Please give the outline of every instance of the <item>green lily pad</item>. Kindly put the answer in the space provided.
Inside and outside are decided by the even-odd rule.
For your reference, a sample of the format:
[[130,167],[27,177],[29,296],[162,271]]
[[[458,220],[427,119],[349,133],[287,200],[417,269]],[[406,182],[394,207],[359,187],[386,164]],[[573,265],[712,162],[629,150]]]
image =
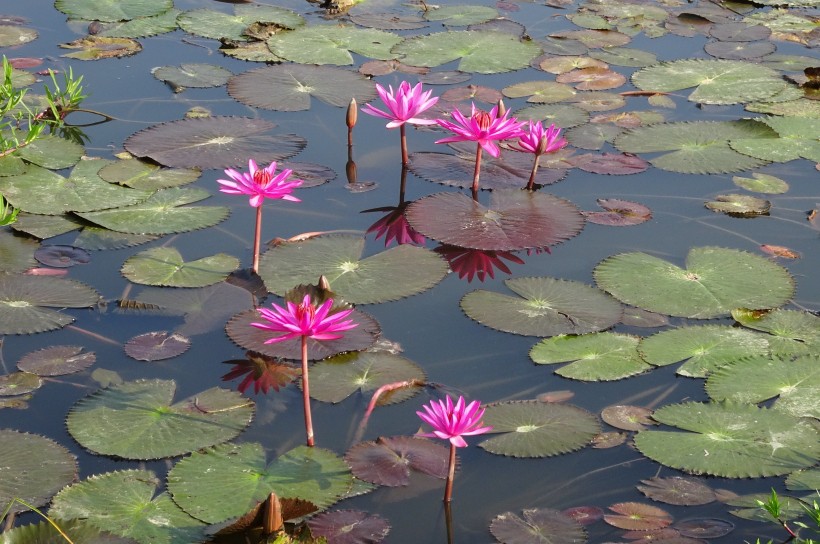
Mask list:
[[211,524],[243,515],[272,492],[283,498],[297,498],[309,501],[320,507],[327,508],[352,488],[353,476],[344,461],[328,449],[301,446],[293,449],[266,464],[264,447],[257,443],[225,444],[200,452],[196,452],[176,464],[168,474],[168,488],[177,504],[192,516]]
[[64,57],[87,61],[97,60],[111,58],[119,58],[136,54],[142,50],[142,45],[135,40],[128,38],[118,38],[89,35],[59,46],[66,49],[75,49],[79,51],[62,55]]
[[15,230],[29,234],[37,238],[45,239],[60,235],[83,227],[83,222],[67,214],[63,215],[47,215],[31,214],[23,212],[18,215],[17,220],[10,226]]
[[515,457],[540,458],[553,456],[581,449],[591,441],[601,430],[597,419],[592,413],[577,407],[565,404],[543,403],[534,401],[514,401],[487,405],[484,414],[483,423],[494,428],[488,433],[496,435],[480,443],[480,447],[491,453]]
[[91,525],[114,534],[131,538],[142,544],[188,544],[204,540],[204,524],[185,513],[174,503],[166,492],[156,494],[162,483],[153,472],[146,470],[121,470],[92,476],[85,480],[64,489],[56,496],[49,511],[49,515],[59,520],[86,519]]
[[136,189],[151,191],[184,185],[197,180],[201,174],[200,170],[192,169],[162,168],[155,164],[133,159],[127,159],[107,164],[97,174],[106,181],[127,186]]
[[659,64],[645,68],[633,74],[632,83],[641,90],[664,92],[673,92],[693,87],[697,87],[688,97],[690,101],[706,104],[733,104],[766,99],[782,91],[788,85],[777,71],[754,63],[736,60],[683,59]]
[[810,491],[813,495],[816,490],[820,489],[820,468],[802,470],[791,473],[786,479],[786,487],[791,491]]
[[70,168],[79,162],[84,152],[84,146],[76,142],[52,135],[42,135],[26,146],[16,151],[15,155],[29,162],[45,168],[54,170],[59,169]]
[[182,90],[186,87],[201,88],[219,87],[227,83],[233,73],[226,69],[216,65],[203,63],[184,63],[179,66],[163,66],[154,68],[151,73],[155,78],[170,85],[175,92]]
[[562,334],[580,334],[607,329],[621,320],[622,305],[599,289],[578,282],[544,277],[524,277],[504,280],[505,285],[519,296],[514,296],[483,290],[472,291],[462,298],[461,306],[467,316],[488,327],[516,334],[547,337]]
[[732,317],[743,326],[769,334],[768,339],[772,354],[795,354],[816,352],[820,351],[820,317],[807,312],[792,310],[777,309],[770,311],[751,310],[740,308],[732,311]]
[[646,480],[642,480],[643,485],[636,486],[641,493],[654,500],[668,504],[688,506],[708,504],[716,501],[716,495],[712,488],[695,478],[673,476],[665,478],[654,477]]
[[732,148],[741,153],[763,160],[774,162],[785,162],[803,157],[813,162],[820,162],[820,119],[814,119],[806,117],[767,117],[756,121],[771,127],[778,137],[772,138],[756,139],[734,138],[729,142]]
[[600,60],[610,65],[643,68],[654,64],[658,61],[655,54],[650,52],[638,49],[623,47],[604,47],[606,48],[597,49],[590,51],[589,56],[594,59]]
[[239,260],[232,256],[222,253],[189,262],[185,262],[178,250],[172,247],[163,246],[149,249],[133,256],[126,260],[121,270],[123,275],[131,281],[139,284],[178,287],[202,287],[223,281],[230,273],[239,267]]
[[[392,54],[402,56],[402,62],[414,66],[434,67],[459,59],[457,70],[485,74],[507,72],[527,67],[530,61],[541,52],[535,41],[521,41],[516,37],[506,33],[474,31],[450,31],[436,33],[407,39],[392,48]],[[497,51],[505,51],[502,56]]]
[[119,249],[143,244],[158,239],[157,235],[132,234],[119,232],[95,226],[85,225],[72,243],[74,247],[97,251],[104,250]]
[[744,107],[747,111],[763,113],[773,115],[810,118],[816,119],[820,118],[820,102],[805,98],[802,98],[790,101],[778,103],[764,102],[756,102],[748,104]]
[[135,39],[154,36],[174,31],[178,28],[177,22],[177,18],[182,12],[177,9],[170,9],[157,15],[146,17],[140,17],[126,21],[106,24],[99,34],[106,37],[125,38]]
[[250,423],[254,410],[252,402],[238,393],[219,388],[212,388],[171,405],[177,384],[171,380],[139,380],[124,383],[100,390],[76,403],[69,413],[66,422],[69,433],[84,447],[96,453],[131,459],[156,459],[180,455],[232,439]]
[[[424,370],[415,363],[403,357],[386,352],[376,351],[361,351],[348,354],[344,354],[320,361],[310,368],[310,393],[314,399],[325,402],[337,403],[357,392],[366,395],[387,384],[414,380],[422,384],[427,379]],[[380,398],[381,405],[397,403],[412,397],[418,392],[419,386],[402,388],[388,393]]]
[[5,229],[0,231],[0,273],[7,274],[19,273],[37,266],[37,262],[34,258],[34,252],[38,249],[39,245],[37,242],[23,236],[17,236]]
[[206,191],[198,188],[171,188],[158,191],[140,204],[119,208],[86,213],[77,213],[80,217],[114,231],[136,234],[167,234],[192,231],[215,225],[225,219],[229,213],[229,208],[221,206],[184,206],[204,199],[211,195]]
[[353,304],[369,304],[401,299],[424,291],[433,287],[447,274],[447,263],[432,251],[407,244],[394,247],[372,256],[362,259],[365,241],[364,237],[353,235],[324,235],[298,242],[284,243],[264,253],[260,260],[259,273],[269,291],[281,296],[295,286],[315,282],[319,275],[324,275],[328,280],[334,293]]
[[361,105],[377,97],[374,84],[363,76],[350,70],[331,66],[318,66],[294,64],[280,64],[251,70],[235,76],[228,82],[228,93],[236,100],[249,106],[280,111],[299,111],[311,109],[311,97],[336,107],[347,107],[353,97]]
[[[9,429],[0,429],[0,456],[3,460],[0,470],[0,501],[4,511],[13,498],[21,499],[36,507],[44,506],[56,492],[76,479],[78,470],[76,459],[66,448],[45,437],[16,431]],[[20,503],[13,503],[9,512],[18,513],[29,509]]]
[[744,251],[715,247],[695,247],[687,255],[685,269],[653,256],[638,252],[620,254],[607,258],[596,266],[593,273],[598,286],[625,303],[658,313],[675,316],[704,319],[728,315],[732,309],[739,307],[774,308],[786,303],[794,294],[794,282],[786,269],[762,257]]
[[[5,544],[47,544],[66,541],[57,529],[47,521],[42,521],[38,523],[19,526],[3,533],[0,543]],[[102,532],[84,520],[60,521],[58,525],[63,533],[69,537],[74,544],[136,544],[135,540],[123,537],[117,537],[108,533]]]
[[769,194],[782,194],[788,191],[789,187],[788,183],[782,179],[772,175],[754,172],[751,178],[747,178],[738,176],[733,176],[732,181],[738,186],[747,190],[752,191]]
[[531,81],[514,84],[506,87],[501,90],[506,97],[513,98],[528,97],[526,102],[539,103],[554,103],[561,102],[575,95],[576,91],[571,86],[551,81]]
[[660,332],[642,339],[638,349],[645,361],[656,366],[664,366],[686,360],[676,373],[680,375],[697,378],[702,378],[731,362],[744,357],[769,352],[769,343],[765,335],[742,329],[719,325],[707,325],[703,326],[684,327]]
[[649,371],[652,367],[643,360],[637,350],[639,338],[631,335],[609,332],[601,332],[576,336],[561,335],[542,340],[531,349],[530,356],[535,363],[542,364],[572,363],[555,371],[555,373],[567,378],[585,381],[607,381],[616,380]]
[[281,27],[290,29],[297,28],[305,24],[304,17],[290,10],[281,7],[259,4],[235,5],[234,15],[210,9],[197,9],[184,12],[177,19],[180,27],[187,32],[195,35],[218,40],[224,39],[238,41],[245,41],[250,38],[244,33],[254,23],[272,23]]
[[35,374],[22,371],[20,372],[13,372],[0,376],[0,396],[18,396],[30,393],[40,388],[43,384],[43,380]]
[[554,124],[562,128],[571,128],[588,122],[589,118],[589,113],[580,107],[564,104],[559,105],[549,104],[544,105],[538,105],[528,106],[516,111],[515,115],[518,120],[526,120],[541,121],[548,124]]
[[21,45],[34,40],[38,38],[38,32],[34,29],[21,26],[3,24],[5,25],[0,25],[0,47],[16,46]]
[[93,289],[79,282],[60,278],[37,276],[0,275],[0,334],[29,334],[57,329],[65,326],[74,321],[74,317],[51,308],[83,308],[95,306],[101,299],[100,295]]
[[385,60],[395,57],[389,50],[403,40],[397,34],[375,29],[363,29],[350,26],[342,26],[323,24],[314,24],[288,32],[275,34],[267,40],[268,47],[277,56],[290,61],[302,64],[314,64],[353,65],[354,61],[351,52],[370,58]]
[[[753,493],[730,498],[725,503],[731,506],[738,506],[743,508],[728,511],[731,514],[740,518],[765,523],[771,523],[772,519],[770,515],[765,509],[761,507],[758,501],[764,502],[768,501],[770,497],[770,493]],[[804,507],[809,505],[795,497],[778,492],[779,514],[779,519],[786,521],[794,520],[803,516],[807,513]]]
[[766,477],[784,474],[814,465],[820,457],[820,443],[817,439],[817,430],[808,420],[800,419],[778,410],[762,408],[747,404],[726,402],[716,403],[700,403],[691,402],[665,406],[655,411],[653,418],[663,424],[679,428],[683,431],[644,430],[635,436],[635,445],[646,456],[664,465],[695,474],[704,474],[732,478]]
[[763,165],[767,162],[739,153],[730,147],[730,141],[743,138],[751,140],[758,139],[769,141],[775,137],[775,132],[764,125],[750,120],[715,122],[710,121],[656,124],[638,127],[618,136],[613,143],[620,151],[627,153],[641,153],[668,152],[649,161],[658,168],[675,172],[698,174],[715,174],[741,171],[756,168]]
[[67,178],[42,167],[30,165],[24,174],[17,176],[0,177],[0,192],[17,208],[35,214],[58,215],[68,211],[79,212],[88,212],[131,205],[144,200],[150,196],[150,192],[120,187],[106,182],[99,177],[96,173],[109,162],[100,160],[91,160],[78,163]]
[[729,400],[746,403],[758,403],[777,397],[773,407],[797,417],[820,418],[820,355],[804,355],[791,358],[761,355],[755,355],[738,360],[717,370],[710,375],[706,383],[706,391],[713,400]]
[[487,6],[473,5],[442,5],[424,12],[425,19],[429,21],[439,21],[448,26],[467,26],[486,22],[498,17],[498,10]]
[[771,207],[771,202],[754,196],[742,194],[726,194],[722,195],[717,195],[714,200],[705,203],[706,208],[716,212],[721,212],[731,216],[742,217],[751,217],[759,215],[767,215]]
[[133,19],[139,17],[148,17],[160,14],[172,8],[173,4],[172,0],[136,0],[131,2],[123,3],[116,0],[55,0],[55,8],[75,19],[107,21],[120,21]]

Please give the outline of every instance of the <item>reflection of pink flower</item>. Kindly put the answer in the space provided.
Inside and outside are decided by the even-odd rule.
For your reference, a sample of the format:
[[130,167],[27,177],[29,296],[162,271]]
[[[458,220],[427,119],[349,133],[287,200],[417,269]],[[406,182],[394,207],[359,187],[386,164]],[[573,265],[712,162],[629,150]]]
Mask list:
[[517,264],[524,264],[523,260],[509,251],[495,251],[472,249],[448,245],[441,245],[433,250],[445,258],[449,263],[451,269],[459,275],[462,279],[466,277],[468,282],[472,281],[474,276],[480,281],[484,281],[487,276],[494,279],[494,269],[496,268],[508,274],[512,273],[502,258]]
[[429,405],[423,405],[424,412],[417,412],[418,416],[433,428],[432,433],[420,433],[419,436],[428,437],[435,437],[449,441],[454,447],[466,447],[467,443],[462,437],[466,436],[483,434],[493,429],[489,426],[482,427],[481,418],[485,411],[477,400],[465,405],[464,396],[460,396],[454,407],[451,397],[447,396],[445,401],[431,401]]
[[239,172],[233,169],[224,170],[225,174],[229,176],[231,180],[218,179],[217,181],[221,186],[220,191],[229,194],[242,194],[250,196],[249,203],[252,207],[259,208],[262,204],[265,198],[272,199],[281,199],[299,202],[300,200],[290,194],[294,189],[302,184],[303,180],[287,180],[293,170],[285,169],[277,175],[274,174],[278,163],[274,162],[261,170],[252,158],[249,162],[249,172]]
[[352,320],[341,321],[350,315],[354,309],[342,310],[328,315],[333,303],[333,299],[328,299],[320,306],[316,308],[311,301],[310,295],[305,295],[303,301],[298,305],[288,301],[285,308],[274,304],[272,309],[262,308],[258,309],[261,316],[268,323],[250,323],[254,327],[275,332],[284,332],[285,334],[266,340],[266,344],[280,342],[293,338],[308,337],[317,340],[335,340],[343,337],[342,331],[353,329],[358,325]]
[[438,100],[438,97],[430,97],[433,91],[422,91],[422,82],[413,87],[404,80],[395,91],[389,85],[389,91],[380,85],[376,85],[377,92],[389,111],[386,112],[367,104],[361,109],[365,113],[391,120],[385,126],[390,129],[399,127],[406,123],[420,125],[436,125],[436,120],[423,119],[416,116],[431,108]]
[[400,245],[405,244],[410,244],[423,245],[425,241],[425,237],[412,228],[407,221],[404,212],[406,205],[402,205],[394,209],[374,223],[367,229],[367,233],[376,232],[375,240],[383,236],[385,237],[385,248],[394,240]]
[[551,153],[559,150],[566,146],[568,141],[560,136],[561,129],[552,124],[548,128],[544,128],[541,121],[535,122],[529,121],[527,130],[523,133],[515,147],[521,151],[540,155],[546,153]]
[[271,389],[278,392],[280,388],[293,381],[299,373],[299,369],[258,353],[248,352],[246,360],[225,361],[234,364],[233,368],[222,377],[222,381],[230,381],[241,376],[245,376],[237,387],[238,392],[244,393],[250,385],[254,384],[254,393],[266,393]]
[[454,136],[438,140],[434,143],[447,143],[465,141],[475,141],[492,156],[497,158],[500,154],[500,148],[493,142],[510,138],[517,138],[523,134],[521,128],[524,123],[514,118],[508,118],[509,111],[502,116],[498,116],[498,106],[494,107],[489,113],[477,108],[472,103],[471,116],[467,118],[457,109],[453,110],[452,117],[456,122],[438,118],[437,123],[444,128],[454,133]]

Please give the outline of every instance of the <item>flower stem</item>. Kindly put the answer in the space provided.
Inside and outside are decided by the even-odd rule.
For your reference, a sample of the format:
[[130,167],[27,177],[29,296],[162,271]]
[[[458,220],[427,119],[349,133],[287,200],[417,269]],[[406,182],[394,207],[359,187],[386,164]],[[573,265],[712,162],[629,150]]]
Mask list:
[[532,191],[534,187],[534,182],[535,178],[539,165],[540,159],[540,155],[536,153],[535,157],[529,180],[527,187],[527,190]]
[[402,165],[405,166],[407,165],[409,161],[407,148],[405,124],[401,124],[400,127],[401,149],[402,159]]
[[255,234],[253,248],[253,271],[258,274],[259,258],[260,248],[262,213],[262,207],[261,205],[256,208]]
[[450,446],[450,450],[448,470],[448,474],[445,487],[444,502],[446,503],[450,503],[452,494],[452,488],[453,484],[456,461],[456,446],[451,443]]
[[474,175],[472,189],[474,196],[477,195],[479,188],[479,180],[481,164],[482,150],[481,145],[477,144],[476,158],[475,163]]
[[314,447],[314,436],[312,422],[310,403],[308,371],[307,344],[307,336],[302,334],[301,339],[302,371],[303,408],[304,412],[307,441],[307,446]]

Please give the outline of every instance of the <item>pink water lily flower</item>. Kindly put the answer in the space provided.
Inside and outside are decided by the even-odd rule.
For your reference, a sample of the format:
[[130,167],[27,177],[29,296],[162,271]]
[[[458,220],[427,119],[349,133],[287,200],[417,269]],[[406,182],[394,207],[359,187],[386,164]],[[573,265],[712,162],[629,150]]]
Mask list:
[[522,151],[539,155],[558,151],[567,145],[568,141],[560,136],[561,129],[552,124],[545,129],[541,121],[528,121],[528,127],[517,143],[518,144],[513,146]]
[[438,140],[434,143],[447,143],[465,141],[475,141],[492,156],[496,158],[500,155],[500,148],[493,142],[513,138],[518,138],[524,134],[522,127],[525,122],[519,122],[515,117],[509,118],[509,111],[499,117],[497,105],[489,112],[477,109],[473,103],[471,109],[471,116],[467,118],[457,109],[452,112],[452,117],[456,122],[438,118],[437,123],[442,127],[454,133],[454,136]]
[[455,447],[466,447],[467,443],[462,436],[483,434],[493,429],[489,426],[482,426],[481,419],[485,411],[477,400],[465,405],[464,396],[460,396],[454,406],[452,399],[448,396],[445,400],[433,401],[428,405],[423,406],[425,412],[417,412],[418,416],[433,428],[432,433],[422,433],[417,436],[434,437],[447,440]]
[[342,332],[354,328],[358,325],[352,320],[344,320],[352,313],[353,309],[341,310],[329,315],[334,300],[329,299],[317,308],[311,301],[310,295],[305,295],[303,301],[298,305],[288,301],[285,308],[273,304],[272,309],[262,308],[257,310],[266,323],[251,323],[253,327],[274,332],[281,332],[286,333],[267,340],[266,344],[276,343],[294,338],[305,337],[317,340],[335,340],[343,337]]
[[230,180],[218,179],[217,183],[221,185],[220,191],[229,194],[242,194],[250,196],[249,203],[252,207],[259,208],[262,204],[265,198],[272,199],[281,199],[298,202],[301,200],[291,195],[292,190],[304,183],[302,180],[288,180],[293,171],[289,169],[282,170],[279,174],[275,174],[277,165],[275,161],[261,170],[254,160],[250,159],[248,163],[249,170],[247,173],[231,169],[224,170],[225,174],[231,178]]
[[383,111],[368,104],[362,108],[362,112],[390,120],[385,126],[389,129],[397,128],[406,123],[421,125],[436,125],[436,120],[419,118],[417,116],[430,108],[438,101],[438,97],[431,97],[432,91],[423,91],[421,82],[412,88],[407,81],[403,81],[394,92],[393,86],[388,86],[389,90],[378,84],[376,86],[377,91],[388,111]]

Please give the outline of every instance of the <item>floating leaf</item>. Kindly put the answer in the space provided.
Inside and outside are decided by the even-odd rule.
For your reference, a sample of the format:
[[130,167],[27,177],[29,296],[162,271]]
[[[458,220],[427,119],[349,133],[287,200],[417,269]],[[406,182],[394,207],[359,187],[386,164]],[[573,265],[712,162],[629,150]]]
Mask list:
[[273,23],[279,27],[291,29],[299,27],[305,24],[304,17],[290,10],[281,7],[261,4],[236,5],[233,15],[210,9],[196,9],[183,12],[178,18],[179,27],[188,32],[200,36],[219,40],[224,39],[239,41],[245,41],[249,39],[246,32],[252,23]]
[[423,28],[428,25],[423,18],[415,15],[403,14],[399,14],[388,12],[359,12],[357,13],[349,13],[349,17],[351,21],[360,26],[368,28],[375,28],[383,30],[413,30]]
[[55,8],[75,19],[107,21],[121,21],[133,19],[139,17],[147,17],[154,16],[166,11],[172,7],[172,0],[141,0],[124,4],[115,0],[92,1],[88,0],[55,0]]
[[668,504],[687,506],[708,504],[716,500],[715,492],[707,485],[696,479],[686,477],[675,476],[664,478],[654,477],[647,480],[640,480],[644,485],[637,486],[638,490],[651,499]]
[[489,207],[485,206],[465,195],[454,193],[438,193],[418,200],[410,204],[406,211],[407,220],[414,229],[425,236],[441,242],[467,248],[501,251],[511,251],[530,248],[540,248],[566,241],[580,233],[584,223],[583,218],[574,205],[568,201],[549,194],[517,190],[496,190],[491,193]]
[[315,538],[324,537],[330,542],[341,544],[376,544],[385,539],[391,527],[388,522],[378,515],[369,515],[365,512],[353,510],[339,510],[331,512],[322,513],[312,518],[308,522],[311,534]]
[[607,212],[583,212],[588,222],[604,225],[613,226],[629,226],[643,223],[651,219],[652,213],[650,209],[643,205],[633,202],[616,199],[597,199],[597,203]]
[[178,250],[172,247],[163,246],[149,249],[133,256],[126,260],[121,270],[123,275],[131,281],[138,284],[180,287],[202,287],[223,281],[228,274],[239,267],[239,261],[235,257],[222,253],[203,258],[193,261],[185,262]]
[[791,491],[808,491],[813,493],[816,490],[820,489],[820,469],[816,468],[813,469],[809,469],[797,471],[790,474],[786,479],[786,487]]
[[710,539],[725,536],[734,530],[734,524],[725,520],[713,518],[701,518],[697,519],[682,520],[676,523],[672,526],[684,537],[702,539]]
[[552,81],[532,81],[528,82],[518,83],[505,87],[502,91],[506,97],[517,98],[527,96],[527,102],[538,103],[554,103],[563,101],[577,94],[570,86]]
[[804,355],[791,358],[754,355],[736,361],[721,368],[712,373],[706,383],[706,391],[713,400],[729,400],[746,403],[759,403],[777,397],[772,407],[798,417],[820,418],[820,358],[816,355]]
[[[576,155],[570,158],[570,162],[575,166],[585,171],[599,174],[614,175],[621,175],[636,174],[644,171],[648,169],[649,163],[644,159],[628,154],[616,154],[604,153],[602,154],[592,154]],[[597,200],[600,204],[601,199]]]
[[204,525],[185,513],[174,503],[166,492],[156,494],[161,483],[153,472],[145,470],[123,470],[96,475],[62,490],[55,498],[48,514],[56,519],[87,519],[89,523],[100,529],[118,535],[132,538],[141,544],[188,544],[202,541],[204,537]]
[[[516,111],[515,116],[520,121],[528,120],[541,121],[545,124],[552,124],[564,128],[569,128],[586,123],[589,119],[589,114],[583,109],[576,106],[563,104],[559,105],[549,104],[544,105],[539,105],[529,106]],[[544,155],[541,160],[550,156]]]
[[119,38],[89,35],[65,44],[61,44],[60,47],[68,49],[80,49],[76,52],[63,55],[63,57],[81,60],[95,60],[111,58],[118,58],[133,55],[141,51],[142,47],[140,43],[129,38]]
[[704,49],[708,54],[719,59],[738,60],[747,60],[751,59],[755,60],[770,54],[777,50],[777,46],[773,43],[768,41],[750,42],[724,42],[718,41],[705,44]]
[[37,375],[26,372],[14,372],[0,376],[0,396],[15,396],[27,394],[40,388],[44,381]]
[[0,275],[0,334],[28,334],[61,328],[74,321],[74,317],[50,308],[81,308],[95,306],[101,299],[100,295],[90,287],[75,281],[51,277]]
[[[392,383],[414,381],[425,383],[426,376],[422,368],[406,358],[386,352],[378,351],[373,352],[362,351],[350,354],[344,354],[320,361],[310,368],[310,393],[313,398],[325,402],[337,403],[359,391],[363,394],[369,393],[384,385]],[[418,392],[419,387],[408,387],[390,393],[382,404],[402,402]]]
[[[485,74],[507,72],[526,67],[532,59],[540,53],[539,47],[532,41],[521,41],[516,37],[506,33],[475,31],[450,31],[409,38],[392,48],[392,53],[401,57],[404,63],[415,66],[435,67],[459,59],[458,70],[465,72],[473,72]],[[499,51],[504,51],[503,55],[496,54]]]
[[732,181],[738,186],[747,190],[770,194],[781,194],[788,191],[789,187],[787,182],[775,176],[754,172],[751,179],[737,176],[733,176]]
[[639,406],[623,405],[617,405],[604,408],[601,413],[601,417],[604,422],[616,428],[631,431],[639,431],[655,423],[651,418],[651,410]]
[[90,262],[90,255],[86,250],[72,246],[54,245],[46,245],[40,247],[34,254],[35,259],[45,265],[57,268],[67,268],[79,264],[86,264]]
[[35,40],[38,36],[38,32],[31,28],[4,24],[0,26],[0,47],[5,47],[19,45]]
[[10,514],[23,512],[29,509],[17,502],[9,504],[12,499],[21,499],[36,507],[44,506],[57,491],[75,480],[78,471],[76,459],[67,449],[52,440],[42,436],[20,432],[9,429],[0,429],[0,457],[3,461],[0,471],[0,503],[4,505],[3,509],[10,505]]
[[760,250],[772,256],[787,259],[801,259],[801,254],[789,248],[782,246],[767,244],[762,244],[759,246]]
[[34,253],[40,245],[37,242],[23,236],[16,236],[4,228],[0,233],[0,273],[7,274],[11,274],[23,272],[28,269],[35,267],[37,263],[34,258]]
[[268,47],[277,56],[296,63],[321,65],[325,64],[342,65],[350,65],[354,64],[351,52],[370,58],[385,60],[393,58],[390,49],[403,40],[399,35],[375,29],[363,29],[350,26],[340,26],[329,24],[314,24],[288,32],[275,34],[267,40]]
[[702,319],[728,315],[731,310],[738,307],[772,308],[782,305],[793,296],[794,282],[786,269],[760,256],[737,250],[714,247],[695,247],[687,255],[685,269],[653,256],[638,252],[620,254],[608,258],[598,264],[593,273],[598,286],[625,303],[651,311],[670,315]]
[[166,234],[184,232],[213,226],[227,217],[230,209],[220,206],[184,206],[204,199],[211,195],[206,191],[198,188],[171,188],[158,191],[140,204],[120,208],[77,214],[85,219],[115,231],[136,234]]
[[671,515],[663,509],[650,505],[634,502],[616,503],[608,508],[616,514],[604,514],[604,521],[609,524],[622,529],[646,531],[657,530],[670,525],[673,521]]
[[617,47],[628,44],[632,39],[628,36],[620,32],[603,30],[596,30],[589,29],[585,30],[575,30],[552,33],[551,36],[566,39],[579,41],[588,47],[594,49],[594,48]]
[[[74,520],[68,521],[60,520],[58,525],[61,531],[75,544],[136,544],[135,540],[122,537],[117,537],[108,533],[101,532],[85,520]],[[38,523],[19,526],[3,533],[3,544],[41,544],[65,541],[60,532],[46,520]]]
[[346,107],[352,98],[363,104],[375,98],[376,93],[374,84],[362,76],[349,70],[335,67],[291,64],[283,64],[255,69],[235,76],[228,82],[228,93],[236,100],[250,106],[279,111],[298,111],[311,109],[311,97],[336,107]]
[[40,376],[59,376],[79,372],[93,365],[96,360],[95,352],[83,352],[83,346],[51,346],[27,354],[19,360],[17,366],[22,371]]
[[245,166],[248,157],[254,157],[257,162],[265,164],[286,159],[300,152],[307,143],[302,137],[292,134],[280,136],[264,135],[276,125],[266,120],[237,117],[222,116],[216,117],[184,119],[156,125],[142,130],[128,137],[123,145],[132,154],[141,157],[148,157],[165,166],[181,168],[216,169]]
[[590,51],[589,56],[610,65],[643,68],[654,64],[658,61],[655,54],[651,52],[638,49],[623,47],[605,47]]
[[768,117],[755,121],[770,127],[779,137],[759,139],[753,138],[735,137],[729,142],[733,149],[741,153],[763,160],[775,162],[785,162],[800,158],[804,158],[814,162],[820,162],[820,119],[814,119],[806,117]]
[[[285,453],[266,465],[265,451],[262,445],[257,443],[232,444],[228,443],[195,453],[176,463],[168,475],[168,488],[176,503],[196,518],[212,524],[243,515],[272,492],[283,498],[297,498],[309,501],[320,507],[326,508],[335,502],[352,487],[353,479],[350,470],[343,460],[330,451],[322,448],[300,446]],[[232,497],[229,502],[224,497]]]
[[559,335],[541,341],[531,349],[530,356],[537,364],[552,364],[574,361],[554,372],[567,378],[587,381],[616,380],[648,371],[652,368],[643,361],[637,351],[638,338],[630,335],[608,332],[602,332],[576,336]]
[[399,436],[397,437],[381,437],[375,441],[357,444],[346,453],[345,459],[352,469],[354,475],[358,478],[378,485],[391,486],[405,486],[409,484],[412,473],[421,473],[442,479],[447,476],[448,466],[448,447],[423,438]]
[[170,334],[165,331],[158,331],[138,335],[128,340],[125,345],[125,351],[128,356],[134,359],[142,361],[154,361],[168,359],[178,356],[187,351],[190,346],[190,340],[182,335],[176,334]]
[[523,509],[523,519],[512,512],[506,512],[495,517],[490,525],[490,531],[497,540],[505,544],[572,544],[586,542],[586,533],[579,523],[569,515],[552,509],[543,508],[539,509]]
[[119,232],[104,228],[88,225],[83,228],[72,243],[75,247],[91,250],[105,250],[118,249],[143,244],[157,239],[158,235],[131,234]]
[[557,83],[577,83],[574,87],[578,90],[604,90],[617,88],[626,83],[626,78],[622,75],[608,68],[594,67],[574,70],[567,72],[556,77]]
[[219,87],[225,84],[233,74],[228,70],[216,65],[201,63],[184,63],[179,66],[163,66],[152,69],[152,75],[159,80],[164,82],[171,86],[174,91],[178,92],[186,87],[201,88]]
[[706,202],[705,207],[713,211],[725,213],[730,216],[745,217],[751,217],[759,215],[768,215],[772,203],[766,200],[749,195],[741,194],[716,195],[715,200]]
[[148,17],[140,17],[126,21],[106,24],[103,29],[98,33],[102,36],[117,38],[130,38],[134,39],[153,36],[174,31],[178,28],[177,22],[177,18],[182,12],[177,9],[169,9],[157,15]]
[[762,477],[784,474],[814,465],[820,457],[820,446],[815,428],[806,420],[799,419],[778,410],[759,408],[753,405],[730,403],[700,403],[690,402],[665,406],[655,411],[653,418],[663,424],[679,428],[683,431],[646,430],[636,434],[635,445],[644,455],[664,465],[696,474],[705,474],[733,478]]
[[590,442],[601,430],[596,417],[585,410],[571,405],[542,403],[535,401],[513,401],[487,405],[483,419],[484,424],[493,427],[489,434],[497,434],[478,445],[491,453],[515,457],[526,457],[533,458],[548,457],[580,449]]
[[701,378],[733,361],[744,357],[761,353],[769,353],[769,343],[765,335],[723,325],[706,325],[685,327],[663,331],[642,339],[638,349],[645,360],[652,365],[663,366],[686,360],[684,364],[677,370],[677,374],[690,377]]
[[487,6],[473,5],[445,5],[424,11],[424,18],[429,21],[441,21],[443,25],[452,26],[467,26],[486,22],[499,16],[496,9]]
[[107,164],[97,174],[103,179],[109,182],[128,186],[137,189],[152,191],[188,184],[194,181],[200,177],[201,171],[194,169],[179,169],[163,168],[151,163],[134,159],[127,159]]
[[598,150],[602,148],[605,143],[610,143],[624,130],[619,127],[612,125],[607,125],[587,123],[568,129],[564,134],[569,143],[574,147],[583,149]]
[[445,276],[447,268],[446,263],[432,251],[411,245],[400,245],[363,259],[364,237],[352,235],[328,235],[314,237],[303,241],[284,243],[265,252],[260,261],[259,272],[269,291],[281,296],[296,285],[313,283],[319,275],[325,276],[330,283],[332,290],[348,302],[355,304],[367,304],[399,299],[422,292],[434,286]]
[[807,312],[777,309],[770,311],[750,310],[741,308],[732,311],[732,317],[743,326],[767,333],[771,351],[775,354],[796,354],[816,351],[820,345],[820,317]]
[[68,414],[66,421],[69,433],[84,447],[98,454],[111,455],[129,459],[155,459],[180,455],[232,439],[249,424],[253,414],[253,403],[238,393],[219,388],[212,388],[171,405],[176,385],[173,380],[138,380],[111,386],[77,402]]
[[607,329],[619,321],[622,313],[621,305],[600,290],[582,283],[545,277],[524,277],[504,280],[505,285],[519,296],[513,296],[481,290],[473,291],[462,298],[461,307],[469,317],[488,327],[516,334],[535,336],[552,336],[560,334],[580,334]]
[[79,162],[85,149],[80,143],[53,135],[49,134],[39,136],[26,146],[18,149],[14,155],[19,157],[26,161],[48,169],[59,169],[70,168]]

